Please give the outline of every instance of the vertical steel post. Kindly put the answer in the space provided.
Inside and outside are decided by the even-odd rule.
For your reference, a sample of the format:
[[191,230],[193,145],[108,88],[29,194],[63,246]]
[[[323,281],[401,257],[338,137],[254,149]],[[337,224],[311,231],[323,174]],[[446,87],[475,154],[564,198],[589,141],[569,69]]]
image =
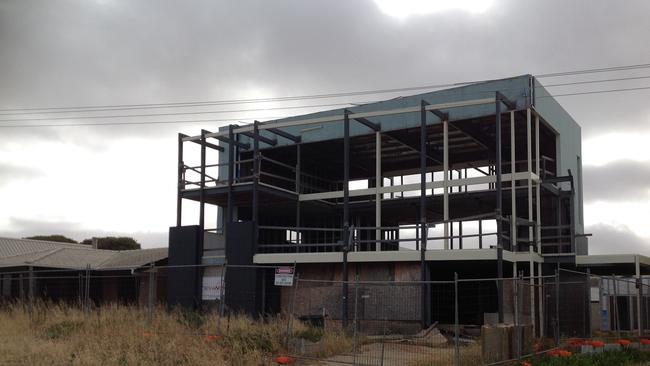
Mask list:
[[201,170],[200,185],[200,203],[199,224],[202,230],[204,230],[205,204],[205,198],[206,164],[206,137],[205,135],[207,131],[201,129],[201,149],[200,153],[201,165],[200,172]]
[[560,287],[560,275],[559,268],[556,268],[555,271],[555,314],[555,335],[556,345],[559,346],[560,338],[560,316],[559,309]]
[[294,267],[295,283],[293,287],[294,289],[292,296],[292,300],[291,301],[289,314],[287,322],[287,329],[285,341],[285,348],[288,349],[289,345],[290,336],[292,332],[292,323],[295,303],[298,290],[299,280],[299,275],[295,272],[296,265],[294,261]]
[[[228,200],[227,215],[227,223],[229,224],[233,222],[233,209],[234,199],[233,195],[234,173],[235,150],[233,140],[234,142],[234,136],[233,125],[229,125],[228,136],[229,141],[228,144],[228,193],[227,202]],[[228,234],[227,231],[226,229],[226,234]]]
[[614,293],[614,313],[615,311],[614,317],[616,328],[615,330],[618,338],[619,337],[620,339],[620,328],[618,306],[618,289],[617,280],[616,276],[612,275],[611,278],[612,278]]
[[[259,140],[259,123],[256,119],[253,124],[253,168],[252,205],[252,219],[254,227],[253,234],[253,239],[254,253],[258,252],[257,251],[259,236],[259,198],[258,187],[260,176],[260,163]],[[263,299],[266,294],[262,294]]]
[[382,195],[379,191],[383,184],[382,169],[382,163],[381,161],[382,155],[381,151],[382,147],[382,141],[381,132],[377,131],[375,134],[375,228],[375,241],[376,239],[375,248],[376,251],[381,251],[381,246],[382,234],[380,229],[382,222],[381,217],[382,199]]
[[454,318],[455,316],[454,325],[454,365],[459,366],[460,364],[459,336],[460,331],[459,324],[459,302],[458,279],[458,274],[456,271],[454,274],[454,299],[455,303],[454,308]]
[[479,249],[482,249],[483,247],[483,239],[482,224],[482,220],[479,219],[478,222],[478,232],[479,234],[478,239],[479,245]]
[[259,123],[256,119],[253,123],[253,145],[252,174],[253,178],[252,197],[252,221],[257,224],[259,213],[259,207],[258,186],[260,179],[260,163],[259,140]]
[[[301,144],[296,142],[296,157],[295,180],[295,188],[296,194],[300,195],[301,189]],[[302,237],[301,232],[299,229],[301,226],[301,204],[299,199],[296,199],[296,221],[295,219],[297,229],[296,248],[296,252],[299,252],[299,248],[302,241]]]
[[448,186],[449,178],[449,152],[448,129],[448,121],[443,121],[443,211],[444,233],[443,248],[448,251],[449,247],[449,230],[450,226],[449,219],[449,190]]
[[225,313],[226,295],[227,295],[225,290],[226,284],[227,266],[227,262],[223,264],[222,271],[222,282],[220,310],[217,327],[219,331],[220,329],[220,323],[222,318],[224,317]]
[[[359,275],[357,272],[355,275],[355,291],[354,308],[353,331],[353,344],[354,342],[353,351],[353,365],[357,365],[356,361],[358,352],[358,343],[359,345],[358,338],[358,301],[359,293],[358,295],[359,283]],[[358,266],[357,269],[358,271]]]
[[427,286],[425,282],[427,279],[425,255],[426,255],[427,237],[427,227],[426,223],[427,219],[426,210],[426,140],[427,134],[425,101],[421,101],[420,120],[420,181],[420,238],[420,277],[422,282],[421,295],[421,316],[422,328],[428,327]]
[[641,337],[643,336],[642,329],[641,305],[642,287],[641,275],[640,270],[640,266],[639,255],[635,255],[635,275],[638,288],[637,291],[636,304],[637,302],[637,318],[638,336]]
[[496,210],[495,210],[497,222],[497,265],[498,289],[498,319],[499,323],[504,323],[504,309],[503,298],[504,294],[503,281],[503,253],[502,230],[502,184],[501,177],[502,173],[501,148],[501,100],[497,91],[495,104],[496,128],[496,160],[495,165],[496,183],[495,187],[496,193]]
[[349,119],[349,112],[345,109],[344,116],[344,139],[343,164],[344,168],[343,177],[343,192],[344,196],[343,215],[343,248],[342,299],[341,319],[343,327],[347,327],[348,319],[348,313],[347,315],[348,306],[348,252],[350,248],[349,227],[350,229],[349,206],[349,158],[350,150]]
[[515,190],[516,186],[515,174],[516,172],[516,145],[515,122],[515,112],[510,110],[510,153],[511,157],[510,162],[510,181],[511,203],[511,217],[512,219],[510,223],[510,251],[518,251],[518,238],[516,194]]
[[176,226],[179,227],[182,225],[182,200],[181,193],[184,186],[184,173],[183,150],[183,135],[179,133],[178,136],[178,150],[177,169],[178,179],[177,186],[177,199],[176,206],[177,210],[176,217]]
[[591,338],[592,335],[591,318],[592,313],[591,308],[591,275],[590,268],[587,268],[586,272],[585,287],[586,309],[585,314],[586,312],[585,327],[586,328],[585,335],[586,337]]
[[527,185],[528,221],[528,237],[529,267],[530,277],[529,281],[530,287],[530,302],[532,329],[533,336],[534,334],[535,336],[537,324],[536,320],[537,316],[535,298],[534,259],[533,261],[534,243],[534,226],[530,226],[534,219],[533,216],[532,178],[532,136],[531,127],[532,129],[531,108],[526,108],[526,157]]

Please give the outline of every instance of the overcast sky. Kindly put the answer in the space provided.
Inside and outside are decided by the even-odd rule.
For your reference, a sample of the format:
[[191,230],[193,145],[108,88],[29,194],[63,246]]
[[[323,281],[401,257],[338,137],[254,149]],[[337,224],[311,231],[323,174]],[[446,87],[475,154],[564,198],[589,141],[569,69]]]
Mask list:
[[[313,94],[437,84],[614,66],[650,63],[649,1],[555,1],[479,0],[253,1],[5,0],[0,2],[0,109],[86,106],[201,101]],[[310,112],[319,108],[300,109],[175,116],[90,119],[79,119],[73,114],[45,114],[0,115],[0,125],[130,122],[210,119],[215,122],[118,126],[0,128],[0,235],[10,236],[61,233],[80,240],[93,235],[121,234],[134,236],[146,246],[166,246],[168,229],[175,221],[176,133],[198,134],[201,128],[217,129],[220,119],[259,119]],[[650,255],[650,102],[650,90],[559,97],[558,100],[582,127],[585,192],[585,231],[594,235],[590,240],[592,253],[639,252]],[[305,101],[88,113],[95,115],[138,114],[232,110],[366,101],[397,96],[392,94]],[[650,86],[650,78],[549,88],[554,94]],[[633,71],[541,79],[547,86],[573,81],[650,76],[650,68]],[[21,122],[13,119],[45,117],[72,118]]]

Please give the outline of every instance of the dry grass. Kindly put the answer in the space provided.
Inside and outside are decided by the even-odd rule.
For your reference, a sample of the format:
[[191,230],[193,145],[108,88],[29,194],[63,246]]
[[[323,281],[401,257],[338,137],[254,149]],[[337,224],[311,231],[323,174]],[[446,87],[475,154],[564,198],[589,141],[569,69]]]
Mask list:
[[[178,311],[168,312],[158,308],[151,326],[147,324],[147,312],[136,307],[118,306],[105,306],[85,315],[81,310],[64,305],[42,304],[36,306],[31,320],[23,306],[17,305],[6,306],[0,309],[0,364],[5,365],[206,365],[269,365],[273,355],[285,351],[283,347],[287,326],[287,318],[281,316],[262,322],[241,316],[221,320],[222,337],[205,337],[216,334],[217,314],[202,315]],[[323,338],[323,353],[334,352],[348,341],[336,334],[326,334]],[[293,332],[305,331],[307,326],[293,320]]]

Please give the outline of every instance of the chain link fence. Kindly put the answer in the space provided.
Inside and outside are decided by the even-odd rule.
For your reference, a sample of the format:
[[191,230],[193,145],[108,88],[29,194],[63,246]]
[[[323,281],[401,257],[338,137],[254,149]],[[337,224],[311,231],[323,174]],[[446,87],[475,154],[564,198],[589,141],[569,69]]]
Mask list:
[[[201,328],[204,336],[227,337],[232,334],[235,320],[245,313],[255,321],[273,319],[279,328],[281,346],[273,351],[300,359],[321,361],[330,364],[399,366],[500,364],[524,359],[566,345],[568,340],[585,340],[597,337],[605,342],[626,337],[632,339],[642,338],[649,333],[650,279],[615,276],[599,276],[561,269],[548,276],[524,277],[521,273],[512,278],[474,279],[455,278],[444,281],[361,281],[357,275],[349,281],[304,278],[294,274],[295,266],[278,278],[279,266],[152,266],[135,269],[102,271],[89,268],[70,270],[33,269],[0,273],[0,298],[3,304],[21,304],[29,314],[57,303],[80,309],[89,315],[101,311],[102,307],[117,304],[134,307],[146,314],[146,323],[151,324],[157,316],[181,306],[168,301],[168,277],[182,275],[200,276],[198,296],[189,300],[196,313],[210,315],[201,318],[213,322]],[[257,286],[240,289],[228,281],[242,276],[255,277]],[[503,323],[499,322],[498,287],[503,285]],[[243,302],[249,305],[236,307]]]

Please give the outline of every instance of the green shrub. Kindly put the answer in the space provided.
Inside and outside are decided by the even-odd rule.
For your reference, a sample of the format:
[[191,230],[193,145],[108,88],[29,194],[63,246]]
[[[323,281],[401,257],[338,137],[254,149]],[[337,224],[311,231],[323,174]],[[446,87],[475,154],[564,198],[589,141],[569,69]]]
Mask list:
[[309,327],[305,329],[297,332],[293,335],[297,338],[301,338],[307,340],[311,342],[317,342],[322,339],[322,338],[324,334],[324,330],[321,328],[313,327]]

